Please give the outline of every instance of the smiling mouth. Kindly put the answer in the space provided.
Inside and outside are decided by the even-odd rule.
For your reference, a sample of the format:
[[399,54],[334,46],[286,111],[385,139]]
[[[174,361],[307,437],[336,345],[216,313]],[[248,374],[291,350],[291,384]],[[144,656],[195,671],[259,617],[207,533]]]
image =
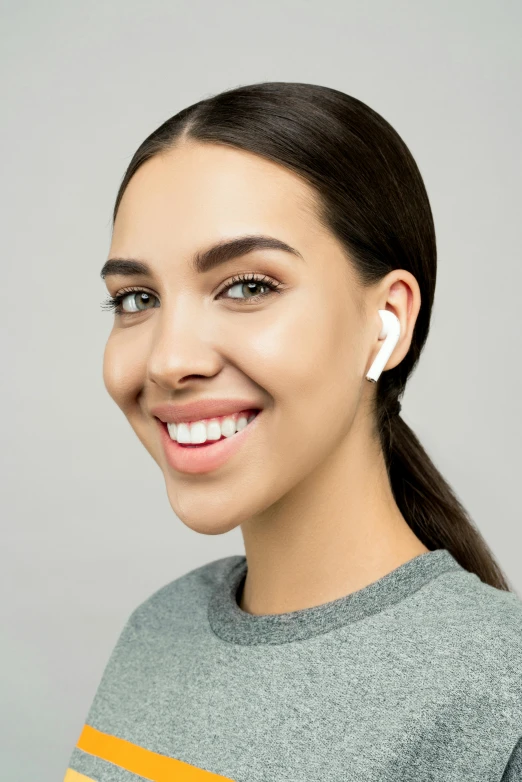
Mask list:
[[[216,440],[208,440],[202,443],[192,444],[194,443],[179,443],[176,439],[170,438],[170,434],[168,431],[167,424],[163,421],[162,424],[168,435],[171,441],[180,447],[192,449],[199,448],[199,449],[209,447],[224,440],[228,440],[233,439],[236,434],[240,433],[243,429],[237,431],[231,435],[226,436],[222,434],[220,438]],[[261,411],[259,408],[250,412],[254,415],[244,428],[245,430],[252,423]]]
[[[237,459],[237,454],[254,435],[259,426],[257,419],[262,410],[250,409],[249,414],[255,413],[248,424],[229,436],[223,434],[218,440],[210,440],[203,443],[178,443],[176,439],[172,439],[167,424],[156,418],[167,463],[176,472],[188,475],[204,475],[219,470],[230,460]],[[185,437],[181,439],[189,439]]]

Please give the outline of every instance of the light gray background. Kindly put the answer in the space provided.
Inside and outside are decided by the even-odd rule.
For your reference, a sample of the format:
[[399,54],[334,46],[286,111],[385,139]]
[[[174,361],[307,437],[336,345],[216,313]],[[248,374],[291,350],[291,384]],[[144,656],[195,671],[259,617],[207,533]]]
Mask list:
[[452,0],[373,2],[281,0],[247,2],[21,2],[2,4],[2,274],[3,412],[1,569],[3,581],[1,769],[6,781],[61,780],[109,655],[130,612],[156,589],[207,561],[244,551],[239,528],[223,536],[202,536],[186,528],[171,512],[161,473],[103,387],[101,359],[113,316],[99,307],[107,292],[98,275],[109,249],[111,212],[119,183],[134,150],[153,129],[183,107],[226,88],[266,80],[311,82],[338,88],[366,102],[389,120],[408,144],[424,177],[435,215],[439,252],[438,280],[431,333],[419,366],[406,391],[403,413],[469,511],[518,593],[522,593],[520,484],[522,427],[520,414],[521,342],[521,53],[522,6],[518,0]]

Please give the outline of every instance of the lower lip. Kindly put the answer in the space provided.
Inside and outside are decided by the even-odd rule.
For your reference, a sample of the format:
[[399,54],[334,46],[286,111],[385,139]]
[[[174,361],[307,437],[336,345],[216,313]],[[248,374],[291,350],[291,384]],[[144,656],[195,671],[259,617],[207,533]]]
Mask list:
[[206,473],[217,469],[227,462],[242,446],[256,426],[261,414],[260,410],[254,419],[243,429],[233,435],[208,444],[203,444],[198,447],[188,447],[179,444],[169,436],[166,423],[156,419],[160,429],[163,447],[167,461],[173,469],[184,473],[195,474]]

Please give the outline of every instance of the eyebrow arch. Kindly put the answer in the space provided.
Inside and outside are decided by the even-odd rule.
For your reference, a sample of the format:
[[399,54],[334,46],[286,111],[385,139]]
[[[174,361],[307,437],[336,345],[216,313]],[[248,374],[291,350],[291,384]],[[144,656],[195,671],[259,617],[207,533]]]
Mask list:
[[[222,264],[258,249],[281,250],[304,260],[302,254],[294,248],[282,241],[274,237],[259,235],[245,235],[220,242],[204,251],[196,252],[191,261],[191,268],[200,274],[211,270]],[[103,280],[110,276],[153,276],[153,272],[146,262],[128,258],[109,258],[103,266],[100,275]]]

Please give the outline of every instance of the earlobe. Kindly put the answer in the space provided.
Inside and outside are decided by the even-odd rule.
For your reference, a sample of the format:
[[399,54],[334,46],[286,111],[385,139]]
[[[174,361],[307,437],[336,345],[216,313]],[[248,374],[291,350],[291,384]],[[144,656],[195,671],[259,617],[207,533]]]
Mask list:
[[400,322],[397,316],[389,310],[379,310],[382,322],[382,328],[379,336],[379,340],[385,340],[376,356],[365,378],[371,382],[376,382],[390,357],[400,337]]

